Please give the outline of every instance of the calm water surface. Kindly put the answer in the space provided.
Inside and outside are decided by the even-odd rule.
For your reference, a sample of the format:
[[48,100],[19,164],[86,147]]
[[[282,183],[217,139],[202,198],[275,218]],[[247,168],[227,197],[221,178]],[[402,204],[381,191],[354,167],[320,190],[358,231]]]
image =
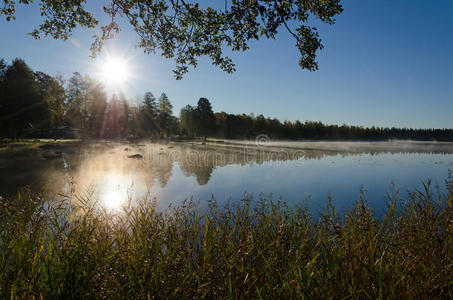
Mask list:
[[191,197],[205,207],[213,195],[220,204],[230,199],[239,200],[247,193],[256,198],[261,194],[275,199],[281,197],[291,205],[303,203],[314,209],[323,208],[330,194],[336,207],[340,209],[350,207],[358,198],[362,187],[365,191],[365,198],[378,213],[385,207],[386,194],[397,188],[402,198],[416,188],[421,188],[421,182],[430,179],[444,189],[449,169],[453,169],[453,144],[388,142],[362,143],[347,142],[343,143],[312,142],[298,143],[277,143],[257,146],[252,144],[208,143],[204,145],[197,143],[141,144],[102,142],[87,145],[43,146],[25,146],[12,149],[5,147],[0,151],[0,195],[12,194],[25,185],[30,185],[35,190],[47,187],[46,193],[67,195],[72,193],[82,197],[98,198],[99,204],[109,209],[118,209],[127,198],[138,199],[146,196],[155,197],[159,207],[164,208],[171,204],[178,204]]

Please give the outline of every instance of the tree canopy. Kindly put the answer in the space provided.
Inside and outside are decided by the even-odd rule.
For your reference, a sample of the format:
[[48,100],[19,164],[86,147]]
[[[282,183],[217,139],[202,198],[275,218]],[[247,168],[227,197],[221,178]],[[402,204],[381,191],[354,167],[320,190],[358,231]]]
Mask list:
[[[107,0],[103,8],[109,17],[109,23],[101,25],[101,32],[96,36],[91,48],[93,55],[99,53],[105,42],[119,32],[118,18],[125,17],[138,36],[138,46],[146,53],[154,53],[158,51],[166,58],[175,60],[176,66],[174,71],[176,79],[181,79],[190,67],[197,67],[198,57],[208,56],[214,65],[229,73],[235,72],[236,67],[231,58],[224,54],[225,48],[235,51],[246,51],[250,46],[250,41],[262,38],[275,39],[282,28],[290,33],[300,54],[299,64],[301,68],[313,71],[318,69],[316,54],[323,47],[317,28],[312,25],[316,19],[326,24],[334,24],[336,15],[342,13],[343,9],[340,0],[231,0],[217,1],[212,5],[207,5],[202,1],[176,0]],[[97,27],[99,22],[87,8],[85,0],[40,0],[39,4],[43,22],[31,32],[32,36],[39,39],[43,36],[50,36],[57,39],[68,39],[77,26],[88,28]],[[0,15],[5,16],[8,21],[14,19],[16,3],[29,4],[34,1],[26,0],[3,0],[3,8],[0,7]]]
[[330,125],[319,122],[307,121],[303,122],[283,120],[252,114],[232,114],[224,112],[215,112],[211,101],[201,96],[195,105],[186,105],[181,109],[179,118],[174,116],[172,103],[166,93],[162,93],[158,99],[150,92],[145,93],[142,100],[134,103],[122,93],[116,94],[108,90],[99,82],[87,75],[82,75],[76,72],[66,81],[60,76],[53,77],[40,71],[33,71],[22,59],[15,59],[10,65],[0,58],[0,143],[3,138],[42,138],[78,137],[86,139],[165,138],[193,138],[254,139],[263,134],[272,139],[316,140],[376,140],[399,139],[453,141],[453,129],[429,129],[387,128],[340,125]]
[[191,136],[197,136],[201,137],[205,139],[206,137],[216,133],[217,128],[216,119],[210,101],[205,97],[200,98],[196,107],[188,105],[181,109],[180,116],[180,123],[181,129],[185,131],[185,133]]

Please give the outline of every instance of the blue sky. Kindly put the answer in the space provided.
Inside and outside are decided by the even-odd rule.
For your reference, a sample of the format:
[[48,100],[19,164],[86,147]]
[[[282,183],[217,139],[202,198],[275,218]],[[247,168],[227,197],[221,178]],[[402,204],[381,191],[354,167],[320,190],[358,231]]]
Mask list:
[[[198,68],[190,71],[180,82],[174,79],[172,71],[174,63],[157,55],[144,55],[140,49],[133,48],[137,38],[127,25],[123,24],[121,35],[106,45],[109,52],[129,58],[129,68],[134,75],[127,84],[127,96],[134,102],[148,90],[157,96],[164,91],[173,103],[175,115],[186,104],[195,104],[200,97],[207,97],[213,105],[215,111],[261,114],[283,120],[310,120],[333,124],[346,124],[427,128],[449,128],[453,127],[453,34],[453,0],[380,0],[343,0],[344,10],[334,26],[322,25],[318,26],[325,47],[318,56],[320,71],[311,72],[300,69],[297,64],[298,52],[294,45],[294,40],[282,29],[276,41],[264,40],[251,43],[251,49],[247,52],[233,53],[231,57],[237,65],[237,72],[231,75],[224,73],[212,65],[208,59],[200,59]],[[39,9],[36,5],[18,7],[17,21],[7,22],[4,18],[0,19],[0,56],[9,62],[16,57],[22,58],[34,69],[53,75],[61,73],[67,78],[75,71],[85,74],[94,74],[98,68],[96,62],[90,58],[89,47],[95,30],[78,29],[71,40],[65,42],[49,39],[35,40],[26,34],[36,27],[40,21]],[[99,16],[102,1],[87,1]]]

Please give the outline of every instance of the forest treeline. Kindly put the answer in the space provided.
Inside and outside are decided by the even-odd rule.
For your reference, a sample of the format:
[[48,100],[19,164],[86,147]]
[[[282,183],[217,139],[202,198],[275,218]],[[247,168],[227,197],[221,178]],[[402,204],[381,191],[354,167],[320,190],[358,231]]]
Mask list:
[[139,104],[134,105],[122,94],[113,94],[110,98],[102,83],[88,76],[75,73],[66,81],[61,75],[53,76],[38,71],[34,72],[22,59],[15,59],[10,65],[0,59],[0,137],[6,138],[57,137],[61,128],[71,127],[77,129],[71,133],[81,138],[117,139],[122,138],[168,138],[177,136],[184,137],[204,138],[209,137],[237,139],[254,139],[257,135],[265,134],[274,139],[324,139],[369,140],[403,139],[449,141],[453,140],[453,129],[421,129],[369,127],[341,125],[327,125],[320,122],[281,121],[275,118],[267,118],[262,115],[244,114],[231,114],[224,112],[214,112],[210,100],[200,97],[196,106],[188,105],[182,108],[178,118],[173,113],[173,107],[167,95],[163,93],[157,98],[150,92],[145,93]]

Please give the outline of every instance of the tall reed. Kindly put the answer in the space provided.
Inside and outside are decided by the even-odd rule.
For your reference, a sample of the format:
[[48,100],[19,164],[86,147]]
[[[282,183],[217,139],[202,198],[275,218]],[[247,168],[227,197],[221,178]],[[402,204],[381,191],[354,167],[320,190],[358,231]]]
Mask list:
[[301,206],[290,207],[284,202],[263,198],[253,201],[247,198],[221,207],[213,199],[207,210],[201,210],[190,201],[162,212],[157,211],[154,200],[146,199],[125,207],[121,213],[116,215],[96,209],[91,201],[82,201],[81,205],[70,205],[68,200],[51,200],[23,194],[14,199],[2,199],[0,209],[0,295],[1,299],[32,298],[119,298],[283,298],[311,298],[322,299],[361,298],[453,298],[453,193],[449,186],[446,194],[437,196],[429,181],[405,200],[396,192],[389,196],[387,210],[377,218],[362,196],[349,210],[339,214],[330,202],[315,218],[308,209]]

